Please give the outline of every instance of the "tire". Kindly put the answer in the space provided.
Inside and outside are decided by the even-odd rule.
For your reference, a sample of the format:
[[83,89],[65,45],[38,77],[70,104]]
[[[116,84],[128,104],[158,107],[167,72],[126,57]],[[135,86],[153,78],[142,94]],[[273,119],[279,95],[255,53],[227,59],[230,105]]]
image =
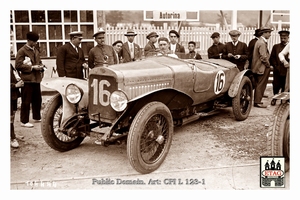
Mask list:
[[288,171],[290,167],[290,107],[289,102],[285,102],[278,105],[274,110],[267,136],[267,156],[284,156],[285,158],[285,171]]
[[75,148],[79,146],[82,141],[83,141],[84,137],[70,137],[63,133],[58,130],[60,126],[61,122],[62,112],[62,98],[60,94],[55,94],[50,100],[47,104],[44,110],[42,118],[41,129],[42,135],[46,143],[52,148],[58,151],[64,152]]
[[252,106],[253,93],[252,90],[252,84],[250,80],[247,76],[244,76],[240,84],[237,94],[232,100],[232,106],[234,115],[236,119],[236,120],[241,121],[246,120],[251,110]]
[[173,134],[173,121],[172,116],[167,106],[162,103],[158,102],[152,102],[147,104],[138,112],[133,121],[130,127],[128,135],[127,144],[127,154],[131,165],[134,169],[140,173],[145,174],[150,173],[158,169],[165,159],[167,155],[170,148]]

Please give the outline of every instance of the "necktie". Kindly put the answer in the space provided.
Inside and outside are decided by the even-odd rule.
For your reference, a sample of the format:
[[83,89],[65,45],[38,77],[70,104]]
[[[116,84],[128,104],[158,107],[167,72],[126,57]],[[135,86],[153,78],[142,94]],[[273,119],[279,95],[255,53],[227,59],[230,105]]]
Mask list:
[[133,44],[131,42],[130,47],[131,60],[132,59],[134,58],[134,53]]

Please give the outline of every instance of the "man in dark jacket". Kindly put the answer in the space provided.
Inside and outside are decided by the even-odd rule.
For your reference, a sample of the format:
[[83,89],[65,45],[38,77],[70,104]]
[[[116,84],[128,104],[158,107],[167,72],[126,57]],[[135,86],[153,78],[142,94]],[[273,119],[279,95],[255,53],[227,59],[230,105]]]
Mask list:
[[58,49],[58,51],[56,59],[57,70],[59,77],[67,77],[83,79],[83,68],[87,68],[87,64],[86,64],[83,51],[79,46],[83,37],[82,36],[82,32],[78,32],[77,31],[69,33],[70,37],[70,42],[65,44]]
[[157,42],[157,38],[159,37],[157,33],[156,32],[152,32],[150,33],[145,37],[149,40],[148,42],[145,46],[144,49],[144,53],[145,57],[147,57],[151,56],[156,55],[159,50],[160,49],[156,48],[155,43]]
[[[285,89],[285,85],[286,79],[287,69],[282,62],[280,62],[278,55],[284,48],[288,43],[289,41],[289,36],[290,32],[286,30],[283,30],[278,32],[279,36],[280,34],[280,43],[274,45],[271,52],[270,59],[270,65],[273,66],[273,83],[272,81],[273,89],[273,93],[274,95],[279,93],[279,91],[283,92]],[[276,104],[276,100],[274,98],[271,102],[271,105],[275,105]]]
[[185,59],[198,59],[196,60],[202,59],[201,55],[195,51],[196,46],[196,42],[192,41],[191,40],[188,44],[189,54],[188,52],[185,56]]
[[211,37],[213,41],[212,47],[211,45],[207,51],[208,53],[208,58],[211,59],[218,59],[222,58],[222,56],[223,50],[225,46],[224,44],[220,42],[220,34],[218,32],[214,32],[211,36]]
[[170,30],[172,31],[169,31],[169,35],[170,43],[169,49],[170,49],[172,54],[176,53],[175,54],[179,57],[177,58],[184,58],[185,56],[185,48],[181,45],[178,43],[178,38],[179,40],[180,36],[178,32],[174,30]]
[[41,105],[42,101],[40,83],[43,77],[45,67],[41,61],[39,51],[35,47],[39,38],[38,34],[34,32],[27,32],[27,43],[22,47],[18,51],[16,57],[15,64],[16,68],[20,73],[21,78],[24,82],[24,86],[21,90],[21,100],[22,100],[20,116],[21,126],[29,128],[34,126],[30,122],[29,124],[30,105],[32,109],[32,118],[37,122],[41,122]]
[[10,81],[11,94],[10,98],[11,100],[10,123],[10,132],[11,146],[14,148],[18,148],[19,146],[19,144],[17,140],[16,139],[16,135],[14,129],[14,122],[15,114],[17,110],[17,105],[18,99],[21,95],[20,96],[20,91],[19,89],[24,86],[24,83],[20,77],[20,75],[16,69],[14,68],[12,64],[10,64],[10,72],[11,76]]
[[240,71],[244,70],[245,65],[248,58],[248,51],[247,44],[238,40],[238,39],[240,35],[242,33],[236,30],[233,30],[229,32],[229,34],[232,40],[232,42],[227,42],[223,51],[222,58],[225,59],[229,60],[230,62],[235,63]]
[[123,59],[123,63],[135,61],[137,61],[141,59],[141,54],[142,52],[140,46],[134,42],[134,39],[137,34],[132,29],[128,29],[126,34],[124,34],[127,38],[128,41],[123,44],[121,52],[121,55]]

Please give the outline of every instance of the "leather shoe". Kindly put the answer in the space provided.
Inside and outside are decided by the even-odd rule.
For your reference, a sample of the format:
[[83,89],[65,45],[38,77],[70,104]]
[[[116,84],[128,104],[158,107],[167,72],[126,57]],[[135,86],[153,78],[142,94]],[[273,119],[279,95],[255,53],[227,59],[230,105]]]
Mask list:
[[267,106],[262,103],[254,103],[254,107],[262,108],[266,108]]
[[272,99],[271,104],[272,106],[276,105],[276,99]]

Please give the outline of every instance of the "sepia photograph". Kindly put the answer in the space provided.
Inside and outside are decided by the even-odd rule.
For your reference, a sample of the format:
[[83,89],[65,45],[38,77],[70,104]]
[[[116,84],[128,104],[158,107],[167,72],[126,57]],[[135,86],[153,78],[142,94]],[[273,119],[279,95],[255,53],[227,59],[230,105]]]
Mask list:
[[295,171],[290,169],[295,163],[289,154],[295,155],[290,137],[291,128],[290,124],[290,84],[293,88],[290,70],[290,38],[297,30],[291,25],[293,10],[287,7],[257,6],[248,8],[213,6],[203,9],[200,2],[191,1],[198,6],[179,7],[175,6],[141,6],[133,9],[128,5],[121,9],[111,7],[103,9],[89,6],[77,7],[65,5],[60,9],[45,6],[29,8],[20,6],[6,10],[5,15],[9,14],[10,40],[10,148],[5,141],[9,171],[5,187],[11,192],[32,190],[37,191],[94,190],[109,193],[114,190],[135,191],[145,191],[162,190],[171,192],[180,190],[196,192],[207,190],[212,192],[217,190],[228,191],[242,190],[263,192],[268,191],[289,191],[295,188],[292,181]]

